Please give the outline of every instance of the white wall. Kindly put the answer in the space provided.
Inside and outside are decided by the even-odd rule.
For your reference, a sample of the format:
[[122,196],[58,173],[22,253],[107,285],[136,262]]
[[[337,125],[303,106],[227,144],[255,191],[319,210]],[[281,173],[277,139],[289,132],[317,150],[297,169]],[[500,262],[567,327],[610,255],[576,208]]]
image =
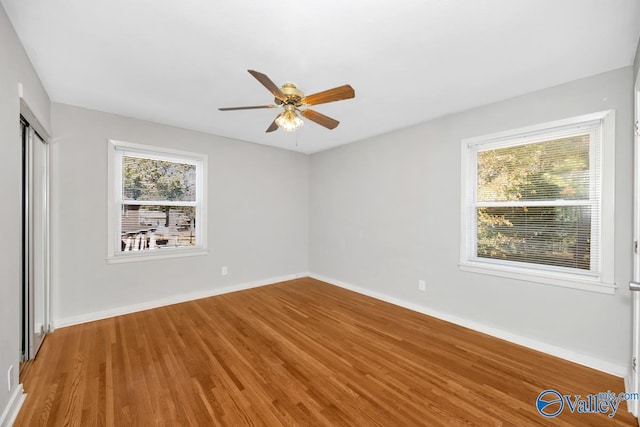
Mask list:
[[[21,284],[20,280],[21,202],[21,150],[19,121],[20,109],[20,102],[18,94],[18,82],[22,83],[24,88],[24,99],[44,127],[49,128],[50,122],[49,112],[50,101],[17,36],[2,6],[0,4],[0,150],[2,154],[2,167],[0,167],[0,199],[2,203],[0,216],[0,273],[0,423],[3,412],[17,391],[17,373],[20,349],[20,295]],[[15,368],[15,381],[10,392],[7,387],[7,370],[12,364]]]
[[[94,318],[102,312],[120,312],[122,308],[191,295],[207,294],[231,286],[276,278],[308,271],[308,156],[298,153],[200,133],[75,107],[52,103],[53,138],[51,149],[52,190],[53,316],[55,324],[61,325]],[[107,141],[111,139],[208,154],[208,255],[120,264],[107,264]],[[224,264],[229,267],[229,275],[222,277],[219,271]]]
[[[312,155],[310,166],[310,231],[309,266],[312,273],[393,298],[413,306],[455,317],[488,330],[493,329],[567,350],[624,370],[630,355],[630,300],[628,285],[632,270],[632,142],[631,121],[633,69],[629,67],[435,120],[420,125]],[[598,111],[616,109],[616,214],[615,279],[620,288],[612,296],[459,271],[459,256],[461,139],[468,138]],[[419,292],[417,279],[427,279],[427,292]]]

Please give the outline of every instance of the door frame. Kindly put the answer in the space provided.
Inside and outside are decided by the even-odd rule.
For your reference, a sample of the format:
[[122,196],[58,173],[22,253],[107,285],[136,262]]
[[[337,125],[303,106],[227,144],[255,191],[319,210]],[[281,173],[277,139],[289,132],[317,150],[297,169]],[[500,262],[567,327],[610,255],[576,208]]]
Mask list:
[[[634,84],[633,134],[634,154],[634,176],[633,199],[634,211],[633,215],[634,231],[633,270],[633,282],[640,283],[640,168],[640,74],[639,72]],[[630,292],[632,304],[632,348],[630,372],[630,377],[627,386],[629,392],[635,393],[640,392],[640,353],[640,292]],[[629,410],[636,418],[640,413],[640,401],[632,399],[627,401]]]

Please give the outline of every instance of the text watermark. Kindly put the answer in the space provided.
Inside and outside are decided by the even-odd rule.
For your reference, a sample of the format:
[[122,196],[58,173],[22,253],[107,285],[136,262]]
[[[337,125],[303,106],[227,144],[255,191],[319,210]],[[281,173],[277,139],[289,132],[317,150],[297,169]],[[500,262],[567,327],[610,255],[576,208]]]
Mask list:
[[556,390],[552,389],[548,389],[541,392],[536,399],[536,407],[539,413],[545,417],[552,418],[561,414],[565,409],[572,413],[589,414],[606,414],[609,418],[613,418],[617,412],[621,402],[631,400],[636,400],[640,399],[640,393],[615,393],[610,391],[591,394],[585,396],[577,395],[562,394]]

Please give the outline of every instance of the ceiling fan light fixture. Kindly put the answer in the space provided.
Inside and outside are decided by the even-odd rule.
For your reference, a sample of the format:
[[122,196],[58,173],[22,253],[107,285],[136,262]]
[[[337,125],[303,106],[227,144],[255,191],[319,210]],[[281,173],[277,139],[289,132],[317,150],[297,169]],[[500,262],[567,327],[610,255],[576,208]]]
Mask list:
[[252,70],[247,71],[274,96],[274,104],[252,106],[219,108],[220,111],[245,110],[283,107],[285,111],[278,115],[265,131],[267,133],[273,132],[280,128],[284,131],[293,132],[300,128],[304,123],[301,116],[330,130],[334,129],[339,125],[339,121],[308,108],[301,110],[297,108],[311,106],[354,98],[356,91],[348,84],[306,96],[292,83],[286,83],[280,88],[265,74]]
[[285,108],[286,111],[280,114],[275,120],[276,125],[283,130],[288,132],[292,132],[300,128],[304,123],[302,119],[296,114],[294,105],[286,105]]

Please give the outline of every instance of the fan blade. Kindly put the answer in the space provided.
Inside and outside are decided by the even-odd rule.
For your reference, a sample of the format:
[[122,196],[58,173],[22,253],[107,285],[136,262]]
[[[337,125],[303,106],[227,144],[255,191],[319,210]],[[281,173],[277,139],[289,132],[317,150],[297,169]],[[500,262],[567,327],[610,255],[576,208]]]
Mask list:
[[276,124],[275,119],[268,128],[267,127],[266,133],[272,132],[278,129],[278,125]]
[[334,129],[339,125],[339,121],[322,114],[310,109],[307,109],[299,112],[301,115],[306,118],[329,129]]
[[237,107],[233,107],[219,108],[220,111],[224,111],[243,110],[256,109],[273,108],[277,108],[278,106],[271,104],[270,105],[258,106],[253,106]]
[[278,99],[284,101],[286,97],[279,87],[266,75],[256,71],[252,70],[247,71],[255,78],[264,86]]
[[321,92],[317,93],[307,96],[301,100],[301,105],[315,105],[348,99],[355,97],[355,92],[353,88],[349,85],[344,85],[339,87],[338,87]]

